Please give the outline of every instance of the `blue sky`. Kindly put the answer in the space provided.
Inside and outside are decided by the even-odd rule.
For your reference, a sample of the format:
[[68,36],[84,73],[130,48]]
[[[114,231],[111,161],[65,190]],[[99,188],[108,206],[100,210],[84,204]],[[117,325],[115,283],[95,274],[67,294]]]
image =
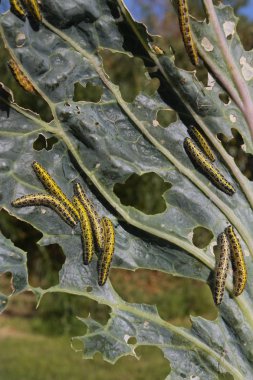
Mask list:
[[[141,21],[141,14],[140,9],[136,3],[136,0],[124,0],[129,9],[134,16],[137,20]],[[249,0],[249,3],[246,7],[242,8],[240,13],[245,15],[249,18],[253,20],[253,0]],[[155,14],[160,12],[157,12],[157,9],[154,9]],[[154,8],[155,6],[155,0],[154,2]],[[229,5],[229,0],[228,3]]]

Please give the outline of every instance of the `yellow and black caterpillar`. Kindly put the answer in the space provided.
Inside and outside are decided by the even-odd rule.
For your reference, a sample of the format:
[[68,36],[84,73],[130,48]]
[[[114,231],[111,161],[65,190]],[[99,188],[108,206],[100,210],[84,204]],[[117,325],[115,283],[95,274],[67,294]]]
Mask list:
[[214,154],[211,149],[209,144],[206,139],[198,129],[198,128],[194,126],[190,126],[188,129],[188,132],[192,138],[207,157],[213,162],[215,161],[215,157]]
[[60,217],[68,224],[72,227],[76,226],[77,222],[69,211],[64,205],[64,204],[55,197],[50,195],[42,194],[30,194],[21,197],[13,201],[12,202],[12,206],[15,207],[41,206],[49,207],[50,208],[57,212]]
[[114,252],[115,244],[115,233],[113,224],[109,218],[105,217],[101,218],[104,228],[104,248],[100,258],[99,257],[98,264],[98,285],[103,286],[108,278],[110,267],[112,260]]
[[8,62],[8,65],[14,77],[20,86],[26,91],[30,93],[34,93],[35,91],[35,90],[31,82],[30,81],[24,74],[16,62],[12,59]]
[[207,176],[214,185],[222,191],[231,196],[235,193],[235,189],[225,178],[215,166],[205,156],[202,152],[194,143],[191,139],[187,137],[184,141],[184,147],[186,152],[195,165]]
[[229,266],[230,256],[230,246],[228,238],[225,232],[224,232],[219,235],[218,240],[218,255],[216,263],[215,274],[214,299],[214,301],[216,305],[220,305],[222,301],[224,293],[225,285],[226,280]]
[[20,0],[10,0],[10,8],[13,13],[17,16],[21,18],[23,21],[26,17],[26,12]]
[[196,66],[199,64],[199,59],[197,49],[192,37],[192,35],[189,18],[189,14],[187,0],[178,0],[178,12],[180,28],[184,44],[189,57],[190,57],[192,64]]
[[40,23],[42,21],[42,17],[38,2],[37,0],[25,0],[25,4],[29,13],[35,21]]

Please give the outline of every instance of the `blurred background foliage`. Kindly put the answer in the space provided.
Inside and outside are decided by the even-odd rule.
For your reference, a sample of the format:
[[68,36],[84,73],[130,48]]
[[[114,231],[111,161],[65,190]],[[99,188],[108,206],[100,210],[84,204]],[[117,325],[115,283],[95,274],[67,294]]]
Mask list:
[[[8,308],[0,318],[0,340],[5,342],[0,347],[0,378],[4,380],[23,379],[30,380],[43,378],[43,380],[58,379],[79,380],[85,376],[86,380],[110,378],[111,379],[128,378],[130,364],[132,379],[163,379],[169,372],[168,362],[164,360],[160,351],[151,347],[138,348],[137,353],[142,358],[139,362],[132,358],[123,358],[113,367],[97,356],[94,361],[81,361],[80,356],[70,349],[67,343],[73,335],[83,335],[84,327],[75,316],[85,317],[89,314],[102,323],[106,323],[110,312],[109,308],[85,298],[63,294],[47,294],[37,310],[35,297],[27,291],[21,295],[13,297]],[[157,271],[138,270],[135,272],[112,269],[110,279],[117,292],[127,301],[156,304],[161,317],[179,326],[190,326],[190,315],[199,315],[212,320],[217,316],[209,287],[200,281],[173,277]],[[41,248],[37,243],[41,237],[41,233],[26,223],[19,221],[3,209],[0,213],[0,228],[4,235],[12,240],[14,244],[27,252],[29,277],[29,282],[32,286],[46,288],[58,284],[58,273],[64,263],[65,257],[60,247],[56,244]],[[156,43],[166,51],[171,46],[174,51],[177,65],[186,69],[192,69],[182,43],[177,20],[171,4],[168,0],[134,0],[135,13],[148,27],[149,32],[161,36],[155,38]],[[147,62],[139,58],[104,50],[101,54],[106,72],[114,83],[118,85],[124,99],[131,103],[140,92],[151,95],[159,88],[159,79],[152,75],[152,69]],[[156,173],[147,173],[141,176],[134,174],[123,184],[115,185],[114,191],[124,205],[130,205],[148,214],[163,212],[166,206],[162,196],[170,187],[170,183],[164,183]],[[38,96],[25,93],[15,82],[6,64],[9,55],[0,39],[0,80],[13,91],[15,102],[40,114],[43,120],[50,122],[52,116],[46,103]],[[218,136],[224,146],[233,157],[245,176],[253,181],[253,158],[242,150],[243,139],[235,128],[232,140],[223,135]],[[73,101],[84,100],[99,102],[102,89],[87,82],[85,88],[77,83]],[[241,15],[237,29],[246,50],[253,49],[253,22]],[[199,247],[205,247],[213,237],[211,232],[200,227],[194,230],[193,243]],[[58,140],[54,137],[47,138],[41,134],[32,147],[37,150],[45,149],[50,151]],[[176,113],[164,109],[157,117],[158,123],[165,128],[176,119]],[[191,13],[198,19],[203,19],[204,15],[201,1],[189,0]],[[7,273],[0,277],[0,290],[6,294],[11,294],[11,274]],[[247,4],[247,0],[229,1],[238,13],[241,7]],[[206,68],[200,68],[197,73],[199,79],[206,85]],[[153,76],[150,80],[148,72]]]

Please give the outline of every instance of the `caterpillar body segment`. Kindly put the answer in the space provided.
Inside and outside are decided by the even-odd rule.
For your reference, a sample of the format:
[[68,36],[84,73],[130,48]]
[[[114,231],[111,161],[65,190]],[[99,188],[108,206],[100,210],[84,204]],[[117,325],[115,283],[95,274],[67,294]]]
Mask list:
[[216,262],[215,275],[215,280],[214,293],[213,295],[215,304],[220,305],[222,301],[224,293],[225,288],[225,284],[229,267],[230,255],[230,246],[228,238],[225,232],[224,232],[219,235],[218,240],[218,245],[219,255]]
[[236,235],[234,230],[232,226],[231,225],[227,227],[225,231],[228,237],[228,238],[230,245],[232,262],[233,272],[233,277],[234,287],[233,292],[235,296],[239,296],[243,291],[246,285],[247,279],[247,270],[241,245],[237,236]]
[[10,59],[8,63],[9,69],[11,70],[12,74],[19,85],[26,91],[33,94],[34,92],[35,94],[35,90],[30,80],[25,76],[23,72],[20,68],[18,64],[16,63],[14,59]]
[[72,203],[62,191],[61,189],[50,175],[43,167],[42,165],[35,161],[32,163],[32,167],[38,178],[45,188],[51,195],[55,196],[58,200],[62,202],[63,205],[68,208],[74,219],[77,221],[79,220],[79,214],[77,210],[75,208]]
[[29,13],[35,21],[40,23],[42,21],[42,17],[38,2],[37,0],[25,0],[25,3],[29,12]]
[[103,224],[104,228],[105,235],[104,248],[102,254],[98,261],[98,283],[101,287],[102,286],[104,285],[108,277],[111,264],[114,252],[115,244],[115,233],[113,224],[109,218],[105,217],[104,216],[101,220]]
[[87,265],[90,263],[94,254],[94,245],[92,229],[89,217],[87,212],[81,202],[76,195],[73,198],[73,203],[79,214],[79,217],[82,234],[82,241],[84,252],[84,264]]
[[178,0],[178,12],[180,28],[183,40],[186,50],[187,53],[193,65],[198,66],[199,64],[199,59],[197,49],[195,44],[193,40],[190,23],[189,18],[189,13],[187,0]]
[[26,12],[20,0],[10,0],[10,8],[13,13],[17,16],[20,17],[23,21],[26,17]]
[[74,185],[74,192],[81,202],[88,214],[91,222],[93,232],[95,237],[95,241],[97,249],[101,252],[103,250],[104,242],[104,230],[102,222],[101,224],[101,219],[95,209],[92,203],[88,198],[83,189],[80,183],[76,182]]
[[214,185],[222,191],[231,196],[235,193],[235,189],[231,183],[227,181],[223,175],[220,172],[210,161],[194,143],[192,139],[187,137],[184,141],[184,146],[185,150],[189,157],[193,162],[210,180]]
[[64,221],[72,227],[75,227],[77,223],[70,212],[69,212],[68,208],[66,208],[64,204],[55,197],[50,195],[42,194],[29,194],[16,199],[11,203],[13,207],[18,207],[39,206],[43,206],[48,207],[55,211]]
[[214,154],[211,149],[209,144],[206,139],[201,133],[198,129],[198,128],[194,126],[190,126],[188,129],[188,132],[192,138],[198,145],[199,147],[208,158],[213,162],[215,161],[215,157]]

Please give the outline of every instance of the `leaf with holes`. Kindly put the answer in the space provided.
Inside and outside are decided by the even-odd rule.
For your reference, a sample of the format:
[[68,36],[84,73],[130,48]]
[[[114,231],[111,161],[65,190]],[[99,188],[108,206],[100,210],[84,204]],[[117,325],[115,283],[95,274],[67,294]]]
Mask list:
[[[48,292],[60,292],[81,295],[111,307],[111,316],[105,326],[90,318],[79,318],[87,327],[87,334],[73,339],[83,341],[85,358],[91,358],[99,351],[106,360],[113,363],[125,355],[135,355],[135,349],[142,345],[158,346],[171,366],[170,379],[219,379],[221,374],[229,374],[235,379],[252,379],[253,304],[251,287],[253,244],[252,226],[253,185],[240,170],[221,142],[232,137],[231,131],[239,133],[244,143],[244,154],[252,154],[251,84],[246,76],[251,52],[244,52],[235,30],[230,39],[226,39],[226,25],[237,24],[231,8],[222,6],[215,8],[209,0],[204,0],[209,20],[201,22],[192,21],[193,37],[202,60],[206,63],[209,71],[208,88],[199,81],[194,73],[177,68],[170,48],[163,54],[156,54],[152,46],[154,38],[148,34],[144,26],[134,21],[121,0],[68,1],[44,0],[42,8],[43,19],[41,24],[35,25],[29,19],[25,22],[8,11],[0,17],[0,31],[5,54],[3,84],[0,88],[13,90],[15,102],[11,101],[7,90],[1,91],[0,124],[0,148],[1,207],[17,218],[30,224],[43,234],[39,245],[59,244],[67,258],[59,273],[59,284],[47,289],[29,287],[40,300]],[[88,267],[82,264],[82,245],[78,228],[73,230],[50,209],[31,207],[16,209],[11,206],[12,200],[25,194],[43,192],[42,186],[33,172],[31,165],[34,160],[42,164],[69,198],[73,196],[73,181],[79,180],[101,216],[109,217],[116,228],[116,241],[113,267],[134,270],[141,268],[155,269],[169,274],[197,279],[211,284],[215,260],[213,252],[217,236],[230,223],[235,227],[241,238],[247,264],[249,281],[245,291],[239,298],[233,298],[231,272],[227,283],[224,300],[219,309],[219,316],[214,322],[192,317],[192,327],[188,329],[176,327],[161,318],[155,306],[127,302],[118,295],[108,280],[103,288],[97,285],[96,259]],[[216,165],[237,192],[231,197],[214,186],[192,163],[184,150],[183,143],[188,134],[187,126],[195,123],[208,138],[216,155]],[[0,272],[11,271],[17,292],[28,288],[24,264],[11,262],[11,249],[4,249],[1,259]],[[35,89],[35,94],[25,94],[16,85],[6,65],[10,56],[16,61]],[[147,68],[152,66],[156,67],[150,77]],[[5,247],[5,239],[1,238],[0,246]],[[134,337],[137,341],[131,344],[130,337]],[[16,250],[23,259],[25,253]],[[133,203],[133,191],[137,199]],[[171,297],[168,293],[168,309]]]

